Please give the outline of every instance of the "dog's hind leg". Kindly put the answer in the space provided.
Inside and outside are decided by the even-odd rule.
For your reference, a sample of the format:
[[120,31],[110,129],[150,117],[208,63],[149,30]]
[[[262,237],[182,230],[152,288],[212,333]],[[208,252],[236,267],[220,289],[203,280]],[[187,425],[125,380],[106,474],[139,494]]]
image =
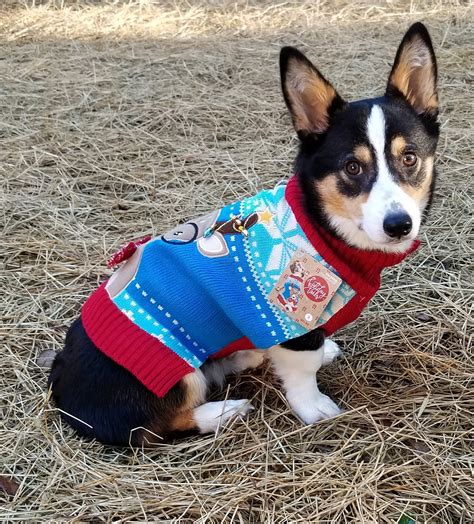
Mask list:
[[181,437],[185,435],[211,433],[216,431],[230,420],[236,417],[241,418],[248,414],[253,408],[248,399],[230,399],[212,402],[205,402],[208,391],[208,386],[213,384],[222,385],[226,375],[240,372],[246,369],[258,367],[263,362],[263,355],[261,351],[251,350],[243,350],[224,358],[208,361],[198,370],[185,376],[181,382],[186,392],[186,400],[169,423],[168,437]]
[[253,408],[248,399],[230,399],[222,401],[208,402],[197,407],[177,414],[171,425],[171,431],[178,433],[198,433],[202,434],[215,432],[230,420],[236,417],[242,418],[248,414]]
[[242,350],[234,353],[229,356],[213,360],[209,360],[203,365],[201,369],[209,383],[219,386],[223,386],[226,375],[236,374],[248,369],[254,369],[260,366],[264,360],[264,351],[260,350]]

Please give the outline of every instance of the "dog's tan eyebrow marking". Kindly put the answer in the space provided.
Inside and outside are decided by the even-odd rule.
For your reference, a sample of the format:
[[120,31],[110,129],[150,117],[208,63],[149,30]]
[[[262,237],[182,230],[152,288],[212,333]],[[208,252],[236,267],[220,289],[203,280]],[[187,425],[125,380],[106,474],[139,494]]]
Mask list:
[[354,150],[354,155],[358,161],[359,160],[362,163],[366,164],[370,164],[372,161],[372,155],[369,147],[365,145],[357,145]]
[[418,203],[422,202],[427,199],[433,176],[434,158],[433,156],[428,156],[423,162],[420,170],[423,172],[419,174],[423,177],[420,183],[416,185],[417,186],[407,183],[402,183],[401,186],[405,192],[411,197]]
[[399,135],[393,138],[391,142],[391,152],[394,157],[399,157],[404,151],[406,147],[407,143],[404,137],[403,137]]

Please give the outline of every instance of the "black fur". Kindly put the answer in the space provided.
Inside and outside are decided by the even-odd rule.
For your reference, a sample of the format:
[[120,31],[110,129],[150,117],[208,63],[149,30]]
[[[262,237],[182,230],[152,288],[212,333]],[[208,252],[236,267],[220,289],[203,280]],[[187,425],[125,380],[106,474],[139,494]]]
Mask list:
[[301,351],[316,350],[323,346],[325,339],[324,332],[320,329],[316,329],[289,341],[282,343],[281,346],[287,349],[297,351]]
[[[185,393],[181,384],[176,384],[168,393],[165,400],[159,398],[150,391],[128,371],[117,364],[97,349],[86,333],[80,318],[71,325],[66,337],[65,348],[55,359],[48,382],[56,404],[61,410],[61,417],[83,437],[94,438],[104,443],[121,446],[142,444],[144,440],[154,441],[153,434],[138,428],[146,428],[170,439],[171,435],[166,433],[166,429],[179,407],[183,404]],[[68,416],[68,412],[75,417]],[[82,420],[85,424],[76,419]]]

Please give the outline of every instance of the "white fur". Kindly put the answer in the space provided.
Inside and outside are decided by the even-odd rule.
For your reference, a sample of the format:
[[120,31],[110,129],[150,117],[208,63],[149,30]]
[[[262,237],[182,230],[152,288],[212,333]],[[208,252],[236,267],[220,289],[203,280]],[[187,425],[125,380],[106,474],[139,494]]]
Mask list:
[[325,339],[323,348],[324,352],[322,366],[327,365],[334,361],[341,353],[341,350],[337,343],[329,339]]
[[[286,393],[286,397],[293,411],[307,424],[312,424],[318,421],[338,415],[341,411],[338,407],[330,398],[319,391],[316,379],[316,373],[325,361],[324,356],[324,346],[315,351],[296,351],[285,349],[278,345],[269,350],[269,356],[276,374],[281,380]],[[335,349],[329,345],[329,353]]]
[[237,416],[241,418],[248,414],[252,410],[254,409],[247,399],[241,399],[237,400],[229,400],[213,402],[209,402],[194,409],[194,419],[201,434],[202,433],[211,433],[216,431],[224,424],[232,418]]
[[364,250],[375,250],[392,253],[400,253],[406,251],[411,244],[412,241],[405,241],[398,243],[391,243],[381,244],[372,240],[362,228],[362,221],[356,223],[353,219],[339,216],[332,216],[330,219],[331,224],[340,235],[346,240],[348,244]]
[[[386,134],[385,119],[382,108],[374,104],[367,122],[367,136],[375,151],[378,169],[377,178],[366,203],[362,205],[362,216],[358,219],[336,216],[330,218],[332,226],[345,238],[348,243],[361,249],[374,250],[379,250],[387,252],[402,252],[407,250],[418,233],[421,221],[421,212],[420,205],[404,191],[395,181],[389,170],[385,155]],[[405,210],[411,217],[413,226],[411,232],[401,241],[395,241],[384,232],[383,225],[384,218],[392,209]],[[421,203],[421,208],[425,207],[426,201]]]
[[392,211],[405,211],[411,217],[413,226],[411,231],[400,244],[403,244],[403,249],[407,249],[418,233],[421,220],[421,213],[418,205],[395,181],[388,167],[385,155],[386,134],[384,113],[380,106],[374,104],[367,122],[367,136],[374,149],[378,168],[377,178],[366,203],[362,205],[363,214],[361,227],[372,241],[378,244],[383,244],[393,241],[384,231],[383,226],[384,218]]

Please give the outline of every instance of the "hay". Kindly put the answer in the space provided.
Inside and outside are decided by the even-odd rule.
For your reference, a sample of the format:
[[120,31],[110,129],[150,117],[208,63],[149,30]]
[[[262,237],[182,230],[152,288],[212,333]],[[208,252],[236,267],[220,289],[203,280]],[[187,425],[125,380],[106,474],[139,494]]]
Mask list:
[[[0,433],[0,472],[20,485],[15,495],[0,494],[0,521],[70,520],[75,521],[146,520],[193,522],[396,522],[403,514],[422,522],[465,523],[474,521],[472,470],[473,369],[469,326],[472,304],[472,55],[472,14],[468,2],[362,2],[212,3],[178,1],[172,3],[132,2],[24,2],[2,2],[1,19],[0,103],[2,254]],[[409,262],[387,273],[384,288],[358,322],[337,335],[345,347],[345,357],[321,373],[321,386],[348,411],[338,418],[305,428],[294,418],[267,370],[235,379],[222,395],[250,397],[257,409],[245,423],[235,423],[215,436],[192,439],[150,450],[117,450],[77,439],[45,397],[46,372],[35,363],[42,350],[61,348],[65,331],[88,294],[107,273],[103,261],[125,239],[162,231],[178,221],[273,184],[290,173],[295,143],[278,85],[277,57],[280,45],[293,44],[305,49],[346,97],[365,97],[381,92],[397,45],[409,22],[420,19],[427,21],[438,50],[443,127],[439,151],[439,189],[428,226],[422,231],[423,247]]]

